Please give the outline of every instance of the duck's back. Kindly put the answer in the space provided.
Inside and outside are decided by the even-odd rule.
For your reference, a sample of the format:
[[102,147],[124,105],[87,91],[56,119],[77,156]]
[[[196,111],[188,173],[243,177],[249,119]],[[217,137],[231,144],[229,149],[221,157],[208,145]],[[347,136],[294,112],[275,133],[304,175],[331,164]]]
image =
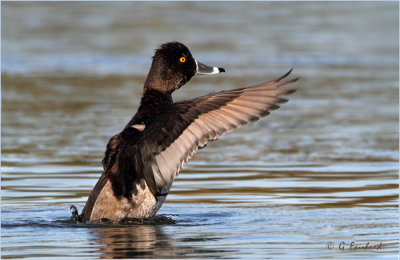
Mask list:
[[165,196],[155,196],[149,189],[139,167],[138,163],[137,145],[140,138],[147,125],[151,124],[158,115],[173,102],[170,96],[163,96],[158,93],[148,93],[142,97],[141,105],[138,111],[121,133],[115,135],[109,140],[103,161],[103,165],[104,171],[91,193],[83,210],[82,215],[84,220],[98,220],[104,218],[114,221],[120,220],[124,218],[146,218],[154,216],[165,200]]

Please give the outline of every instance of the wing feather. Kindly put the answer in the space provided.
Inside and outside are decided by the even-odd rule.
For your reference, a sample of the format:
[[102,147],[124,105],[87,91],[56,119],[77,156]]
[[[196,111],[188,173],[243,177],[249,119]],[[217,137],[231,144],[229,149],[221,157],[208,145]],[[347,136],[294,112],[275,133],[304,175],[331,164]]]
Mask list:
[[174,179],[182,167],[200,147],[206,146],[207,142],[217,140],[219,136],[231,131],[249,122],[257,120],[261,117],[268,115],[270,111],[280,108],[278,104],[287,102],[288,100],[279,96],[294,93],[295,89],[278,89],[279,86],[295,82],[297,78],[282,81],[290,72],[275,80],[250,87],[214,93],[201,97],[186,101],[175,103],[163,112],[151,123],[146,126],[138,145],[140,163],[143,174],[153,194],[167,193]]

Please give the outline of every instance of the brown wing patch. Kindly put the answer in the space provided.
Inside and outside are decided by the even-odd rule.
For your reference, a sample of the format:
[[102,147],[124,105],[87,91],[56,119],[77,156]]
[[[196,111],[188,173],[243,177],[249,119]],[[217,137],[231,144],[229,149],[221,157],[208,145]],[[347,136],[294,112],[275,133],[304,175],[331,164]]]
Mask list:
[[[145,149],[141,149],[142,164],[151,164],[151,167],[143,167],[143,169],[152,169],[144,173],[145,177],[153,182],[155,187],[150,187],[154,193],[168,193],[170,187],[174,179],[178,174],[181,168],[192,156],[199,148],[206,145],[208,141],[214,141],[220,136],[249,122],[257,120],[261,117],[269,114],[271,110],[275,110],[279,108],[278,104],[286,102],[288,100],[279,96],[294,93],[295,89],[280,89],[277,87],[297,81],[297,78],[284,81],[280,81],[290,73],[290,72],[274,81],[269,82],[245,88],[228,91],[223,91],[187,101],[175,103],[171,108],[174,112],[163,116],[168,118],[172,122],[169,126],[166,121],[162,128],[168,132],[170,127],[175,131],[170,131],[176,135],[173,139],[156,135],[146,137],[147,127],[142,138],[152,138],[152,144],[156,146],[154,150]],[[181,111],[185,112],[177,116],[175,110]],[[146,145],[150,145],[148,141]],[[152,151],[159,151],[155,153]]]

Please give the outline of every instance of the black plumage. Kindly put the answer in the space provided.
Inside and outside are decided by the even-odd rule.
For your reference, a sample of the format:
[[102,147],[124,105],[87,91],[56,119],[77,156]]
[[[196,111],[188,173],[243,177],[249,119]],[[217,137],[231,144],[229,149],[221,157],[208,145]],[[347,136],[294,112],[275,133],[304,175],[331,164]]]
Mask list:
[[110,139],[103,161],[104,172],[92,191],[82,213],[82,218],[91,221],[106,218],[117,221],[127,217],[142,218],[153,216],[162,205],[176,176],[184,163],[200,148],[205,146],[207,142],[215,140],[220,136],[236,128],[265,116],[272,110],[279,108],[278,104],[288,101],[280,96],[292,93],[294,89],[281,89],[277,87],[296,81],[298,79],[283,80],[291,71],[276,80],[250,87],[215,93],[184,101],[173,103],[171,93],[187,82],[197,73],[213,74],[225,71],[221,68],[209,67],[196,61],[192,56],[186,46],[180,43],[173,42],[162,45],[156,52],[153,58],[153,62],[144,86],[144,91],[138,111],[121,132]]

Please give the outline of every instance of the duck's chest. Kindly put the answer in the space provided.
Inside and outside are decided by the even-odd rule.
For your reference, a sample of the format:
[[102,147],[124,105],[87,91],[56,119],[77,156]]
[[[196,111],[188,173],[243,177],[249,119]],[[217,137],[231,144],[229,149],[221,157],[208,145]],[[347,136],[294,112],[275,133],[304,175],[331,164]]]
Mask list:
[[144,131],[147,125],[154,121],[157,117],[162,116],[163,111],[169,107],[173,102],[170,94],[166,94],[155,90],[146,90],[143,95],[142,100],[141,98],[141,103],[137,112],[131,120],[126,126],[125,128],[132,127],[140,131]]

